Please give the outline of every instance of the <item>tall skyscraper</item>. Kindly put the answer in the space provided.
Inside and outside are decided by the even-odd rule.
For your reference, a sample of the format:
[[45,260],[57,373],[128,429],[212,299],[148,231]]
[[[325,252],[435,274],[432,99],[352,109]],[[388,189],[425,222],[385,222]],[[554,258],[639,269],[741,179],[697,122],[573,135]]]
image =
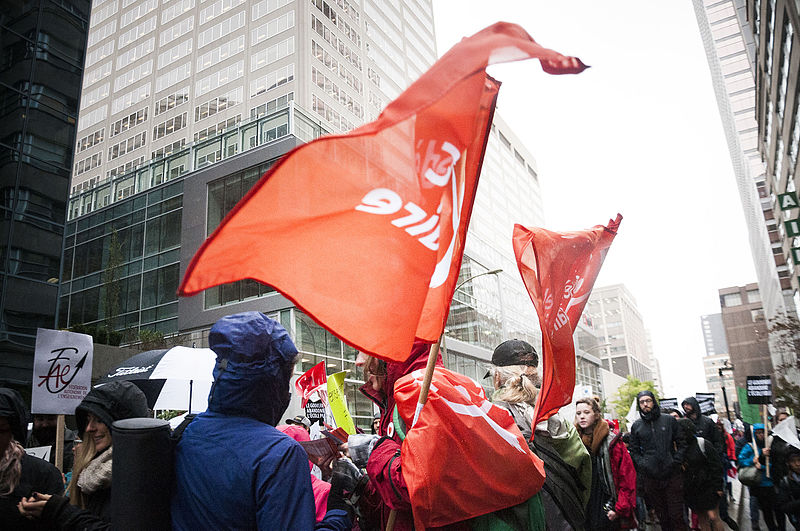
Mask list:
[[[253,121],[293,102],[314,115],[329,131],[342,132],[375,118],[383,107],[432,64],[436,57],[431,3],[425,0],[403,1],[374,0],[362,3],[351,0],[168,0],[99,0],[93,4],[73,178],[73,192],[84,190],[194,143],[198,143],[240,123]],[[222,152],[210,150],[198,164],[210,164],[222,158]],[[100,204],[82,205],[81,213],[110,204],[110,198],[103,197]],[[225,145],[227,157],[244,150],[245,145]],[[122,196],[135,192],[139,183],[114,191]]]
[[[282,321],[301,351],[298,374],[323,360],[329,371],[348,371],[346,388],[354,417],[366,426],[372,418],[371,405],[356,391],[360,377],[354,366],[356,352],[328,332],[270,287],[245,280],[213,288],[195,297],[179,299],[175,294],[180,275],[202,242],[272,163],[292,147],[327,133],[344,131],[377,117],[381,109],[435,60],[431,3],[425,0],[350,2],[346,0],[307,1],[267,0],[256,3],[183,1],[112,8],[112,0],[96,4],[89,51],[112,50],[87,69],[87,93],[121,78],[121,91],[96,100],[84,99],[86,117],[98,111],[99,121],[81,128],[88,140],[83,151],[97,155],[98,165],[76,165],[75,191],[70,201],[60,326],[111,324],[131,341],[140,330],[155,330],[189,345],[205,346],[209,327],[222,315],[249,310],[260,310]],[[496,113],[489,136],[460,278],[446,329],[448,366],[482,382],[493,348],[505,338],[518,337],[539,346],[540,338],[535,311],[517,271],[511,241],[513,223],[543,225],[541,190],[535,159]],[[119,305],[109,303],[110,286],[102,274],[111,268],[118,273]],[[130,149],[114,151],[124,138],[138,138]],[[102,67],[111,72],[96,80],[88,70]],[[229,72],[228,76],[208,85],[212,73]],[[112,258],[112,239],[123,243]],[[288,72],[292,76],[276,77],[272,72]],[[231,43],[245,42],[242,50]]]
[[3,2],[0,11],[0,98],[2,106],[0,125],[0,318],[0,386],[13,386],[29,394],[37,327],[53,328],[55,321],[62,243],[76,131],[75,127],[89,20],[89,2],[84,0],[31,0],[24,2]]
[[644,381],[653,379],[653,373],[650,363],[650,351],[648,347],[647,334],[644,323],[633,296],[623,284],[595,287],[591,294],[585,311],[590,317],[598,337],[603,341],[602,348],[594,354],[603,360],[604,368],[622,377],[630,375]]
[[780,219],[781,213],[767,180],[766,167],[759,150],[756,89],[756,45],[751,27],[748,23],[746,0],[693,0],[699,28],[706,52],[712,81],[746,220],[752,255],[767,320],[779,314],[794,311],[796,287],[792,288],[793,267],[783,248],[781,235],[785,232]]

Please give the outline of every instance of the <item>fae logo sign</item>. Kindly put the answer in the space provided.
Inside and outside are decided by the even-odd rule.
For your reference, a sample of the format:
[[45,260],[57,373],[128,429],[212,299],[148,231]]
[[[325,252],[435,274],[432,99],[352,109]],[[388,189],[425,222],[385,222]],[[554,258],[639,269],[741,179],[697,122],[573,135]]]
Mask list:
[[772,402],[772,385],[771,378],[768,374],[763,376],[747,376],[746,382],[747,400],[749,404],[768,404]]
[[46,329],[37,329],[32,390],[32,414],[73,414],[77,406],[90,390],[93,353],[93,341],[90,335]]

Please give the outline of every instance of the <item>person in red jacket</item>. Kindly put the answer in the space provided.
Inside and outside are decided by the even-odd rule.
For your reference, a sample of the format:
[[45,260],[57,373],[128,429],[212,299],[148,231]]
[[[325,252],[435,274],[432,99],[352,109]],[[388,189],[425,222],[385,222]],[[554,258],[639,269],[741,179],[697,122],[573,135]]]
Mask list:
[[637,524],[634,514],[636,503],[636,474],[632,460],[625,446],[621,441],[621,434],[614,432],[611,423],[604,420],[598,402],[591,398],[581,398],[576,403],[576,426],[583,442],[592,457],[592,483],[590,499],[586,511],[586,529],[597,530],[636,529]]

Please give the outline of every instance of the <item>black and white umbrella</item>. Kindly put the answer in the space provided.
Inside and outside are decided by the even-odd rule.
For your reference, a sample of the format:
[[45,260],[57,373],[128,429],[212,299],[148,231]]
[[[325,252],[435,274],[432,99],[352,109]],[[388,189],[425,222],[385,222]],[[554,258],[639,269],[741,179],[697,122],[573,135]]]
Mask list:
[[211,349],[177,346],[169,349],[154,350],[143,352],[129,358],[112,369],[97,384],[121,380],[131,381],[146,394],[150,408],[156,410],[174,409],[201,412],[207,408],[207,399],[213,379],[212,373],[217,356]]

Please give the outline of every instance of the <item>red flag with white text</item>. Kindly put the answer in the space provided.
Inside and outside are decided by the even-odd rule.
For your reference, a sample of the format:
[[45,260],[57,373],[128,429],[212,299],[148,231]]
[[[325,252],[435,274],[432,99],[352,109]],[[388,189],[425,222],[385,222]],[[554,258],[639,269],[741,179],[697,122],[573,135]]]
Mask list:
[[[482,387],[468,377],[443,368],[437,368],[433,376],[426,404],[413,428],[409,429],[401,447],[402,472],[409,494],[417,529],[445,526],[523,503],[539,492],[544,482],[545,475],[542,461],[530,451],[528,444],[509,412],[488,400]],[[394,393],[398,415],[411,427],[425,371],[417,370],[395,382]]]
[[327,403],[327,377],[326,373],[325,362],[320,362],[298,377],[295,383],[295,387],[301,398],[301,407],[305,408],[306,404],[311,396],[315,392],[319,393],[323,402]]
[[514,226],[513,243],[515,255],[520,273],[538,314],[542,335],[542,386],[535,405],[535,424],[548,418],[560,408],[572,400],[576,374],[573,333],[588,299],[605,257],[621,222],[622,216],[618,214],[615,220],[610,220],[607,226],[599,225],[587,230],[559,233],[540,228],[527,229],[519,224]]
[[580,61],[539,46],[519,25],[498,22],[456,45],[385,109],[378,119],[345,135],[323,137],[294,149],[271,168],[229,214],[195,254],[182,279],[178,294],[189,296],[214,286],[248,278],[272,285],[323,326],[353,347],[382,359],[400,361],[408,356],[415,337],[433,343],[443,331],[461,263],[465,238],[500,83],[485,74],[486,65],[538,57],[544,71],[553,74],[578,73],[586,67]]

